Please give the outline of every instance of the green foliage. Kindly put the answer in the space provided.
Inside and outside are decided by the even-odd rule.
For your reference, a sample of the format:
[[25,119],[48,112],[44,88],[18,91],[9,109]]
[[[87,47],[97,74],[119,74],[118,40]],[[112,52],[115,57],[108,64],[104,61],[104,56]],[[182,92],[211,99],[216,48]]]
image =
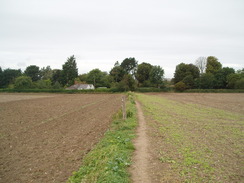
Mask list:
[[52,88],[51,84],[51,80],[49,79],[47,80],[38,80],[38,81],[34,83],[35,87],[35,88],[40,89],[51,89]]
[[149,72],[149,77],[152,84],[155,84],[158,88],[159,86],[159,85],[163,83],[163,79],[164,71],[160,66],[153,66],[151,69],[150,74]]
[[214,88],[219,89],[221,88],[224,89],[227,87],[227,79],[230,74],[234,74],[235,72],[235,70],[233,68],[225,67],[221,69],[220,68],[217,72],[216,70],[215,77],[215,84]]
[[187,88],[193,88],[194,86],[194,79],[192,75],[186,75],[188,76],[184,77],[185,78],[181,81],[186,84]]
[[197,81],[198,82],[197,84],[197,88],[206,89],[212,89],[214,87],[214,83],[215,79],[214,75],[210,73],[204,73],[204,75],[203,73]]
[[135,81],[132,76],[133,75],[127,74],[125,76],[124,74],[123,80],[120,82],[119,83],[118,88],[123,90],[124,91],[134,91],[136,89],[136,85]]
[[139,62],[134,59],[136,58],[130,58],[132,57],[128,58],[127,58],[123,60],[120,66],[122,67],[127,74],[132,74],[134,77],[138,63]]
[[219,70],[222,68],[222,64],[219,62],[217,58],[213,56],[210,56],[208,57],[207,58],[206,73],[209,73],[214,74]]
[[122,81],[123,78],[126,72],[125,71],[121,66],[115,66],[111,69],[110,74],[111,78],[112,77],[113,82],[118,82]]
[[196,66],[192,64],[188,64],[182,63],[178,65],[177,64],[176,69],[174,75],[174,82],[177,83],[180,81],[184,81],[182,80],[187,76],[191,75],[194,80],[200,76],[200,72],[197,66]]
[[237,71],[237,73],[233,73],[228,75],[227,78],[227,87],[232,89],[237,88],[239,88],[240,90],[241,86],[241,81],[239,81],[244,79],[244,72],[242,71]]
[[83,160],[82,165],[78,171],[74,172],[73,176],[69,178],[68,183],[77,183],[84,182],[82,183],[99,182],[122,183],[130,183],[130,178],[127,169],[131,162],[131,158],[134,147],[131,140],[135,137],[135,129],[137,125],[136,120],[136,115],[134,115],[136,112],[135,106],[131,102],[127,102],[127,117],[128,117],[125,121],[121,119],[121,115],[115,115],[112,127],[109,131],[107,131],[104,137],[91,152],[88,153]]
[[28,76],[20,76],[16,78],[14,84],[14,88],[17,89],[29,89],[33,88],[33,86],[32,79]]
[[51,80],[53,75],[53,71],[50,66],[48,66],[45,68],[46,67],[41,68],[40,73],[40,78],[43,80],[49,80],[50,79]]
[[0,88],[2,88],[3,84],[3,72],[1,66],[0,68]]
[[87,74],[86,81],[87,83],[92,84],[97,88],[98,87],[107,87],[108,85],[108,81],[107,74],[106,72],[102,72],[102,71],[98,69],[94,69],[92,70]]
[[240,78],[242,79],[236,81],[235,86],[236,89],[244,89],[244,78]]
[[20,70],[10,69],[4,69],[6,70],[2,71],[1,76],[0,82],[1,82],[0,88],[5,88],[9,86],[9,85],[14,83],[15,78],[19,77],[20,75],[21,77],[21,70],[19,69]]
[[54,71],[53,69],[52,79],[51,77],[52,85],[53,85],[57,82],[61,85],[63,85],[64,81],[63,82],[63,77],[62,70],[56,69]]
[[86,83],[87,79],[87,74],[82,74],[78,76],[79,80],[83,83]]
[[74,79],[78,77],[78,71],[75,57],[74,56],[73,54],[72,56],[68,58],[66,62],[64,63],[62,73],[61,75],[62,79],[62,84],[65,85],[69,86],[73,84],[74,84]]
[[54,88],[52,89],[62,89],[62,87],[58,81],[56,81],[52,87]]
[[187,85],[183,82],[181,81],[177,83],[176,83],[174,87],[176,91],[182,92],[186,90],[187,89]]
[[25,73],[25,75],[30,77],[31,78],[33,82],[38,81],[40,78],[40,71],[38,66],[34,65],[31,65],[27,67],[24,73]]
[[153,66],[151,64],[143,62],[144,63],[139,64],[137,69],[136,78],[138,80],[139,84],[144,85],[142,86],[146,85],[144,84],[149,85],[145,83],[148,82],[149,82],[150,73]]

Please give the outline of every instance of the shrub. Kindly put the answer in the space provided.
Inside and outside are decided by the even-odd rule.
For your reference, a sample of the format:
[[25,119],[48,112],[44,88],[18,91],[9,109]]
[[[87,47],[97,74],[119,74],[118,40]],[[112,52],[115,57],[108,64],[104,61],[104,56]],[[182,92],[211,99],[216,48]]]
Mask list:
[[31,78],[27,76],[21,76],[15,79],[14,88],[17,89],[29,89],[33,87],[33,84]]
[[183,82],[181,81],[177,83],[176,83],[174,87],[176,91],[182,92],[186,90],[187,89],[187,85]]
[[235,87],[237,89],[244,89],[244,78],[241,79],[237,81],[236,80]]

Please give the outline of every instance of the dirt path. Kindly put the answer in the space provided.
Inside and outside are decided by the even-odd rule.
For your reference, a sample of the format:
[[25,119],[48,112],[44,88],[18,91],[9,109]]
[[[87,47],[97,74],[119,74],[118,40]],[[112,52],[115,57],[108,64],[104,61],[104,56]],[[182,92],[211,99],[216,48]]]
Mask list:
[[136,149],[134,153],[133,162],[133,164],[131,168],[132,179],[134,183],[147,183],[151,182],[150,179],[148,172],[149,159],[148,146],[148,138],[146,132],[146,122],[142,111],[141,106],[137,101],[136,104],[136,108],[137,106],[139,125],[137,131],[137,137],[134,142],[134,143]]

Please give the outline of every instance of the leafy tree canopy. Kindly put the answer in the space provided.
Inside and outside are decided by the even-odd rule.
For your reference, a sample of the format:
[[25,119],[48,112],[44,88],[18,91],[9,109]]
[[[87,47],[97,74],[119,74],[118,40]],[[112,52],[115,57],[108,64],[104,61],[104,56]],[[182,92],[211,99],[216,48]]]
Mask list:
[[27,76],[20,76],[15,79],[14,88],[19,89],[30,89],[34,86],[33,85],[31,77]]
[[124,59],[120,66],[124,69],[127,74],[132,73],[130,74],[134,75],[138,64],[138,61],[135,60],[135,58],[130,58],[132,57]]
[[11,69],[5,69],[4,72],[3,70],[1,75],[2,80],[1,78],[1,83],[0,87],[3,88],[9,87],[8,86],[9,84],[13,84],[15,79],[16,78],[22,74],[20,68],[19,70]]
[[45,67],[41,68],[40,72],[40,76],[42,80],[47,80],[52,78],[53,72],[53,71],[50,66]]
[[114,82],[120,82],[123,78],[125,74],[125,73],[124,69],[120,66],[119,67],[116,63],[115,65],[111,70],[109,73],[112,78]]
[[153,66],[151,69],[149,76],[151,83],[154,84],[158,87],[159,87],[159,85],[163,83],[163,79],[164,71],[160,66]]
[[214,88],[221,89],[223,89],[227,87],[227,82],[228,84],[227,79],[228,75],[236,73],[235,72],[235,70],[233,68],[225,67],[221,69],[219,69],[219,70],[215,72],[215,84]]
[[213,56],[209,56],[210,57],[207,57],[206,72],[207,73],[215,74],[216,72],[222,68],[222,64],[219,62],[217,58]]
[[86,78],[87,83],[92,84],[96,87],[104,87],[106,85],[105,81],[106,79],[104,78],[108,75],[107,74],[106,72],[102,72],[102,71],[98,69],[94,69],[90,71],[87,75],[87,80]]
[[24,73],[25,73],[25,75],[30,77],[32,80],[32,81],[36,81],[40,79],[40,71],[38,66],[34,65],[31,65],[27,67]]
[[177,83],[180,81],[182,81],[186,76],[190,75],[194,78],[193,79],[199,78],[200,74],[200,72],[197,66],[196,66],[192,64],[188,64],[182,63],[178,65],[177,64],[176,69],[174,75],[174,82]]
[[78,71],[75,57],[74,56],[73,54],[72,56],[68,58],[66,62],[65,62],[63,66],[62,75],[63,75],[62,82],[65,85],[69,85],[69,86],[73,84],[74,84],[74,79],[78,77]]
[[57,82],[61,85],[61,83],[64,87],[65,83],[64,81],[63,83],[63,79],[62,70],[58,69],[54,69],[53,72],[52,76],[51,81],[53,85]]
[[149,80],[151,70],[153,66],[151,64],[143,62],[144,63],[139,64],[138,67],[136,75],[136,78],[140,84],[141,84],[146,81]]

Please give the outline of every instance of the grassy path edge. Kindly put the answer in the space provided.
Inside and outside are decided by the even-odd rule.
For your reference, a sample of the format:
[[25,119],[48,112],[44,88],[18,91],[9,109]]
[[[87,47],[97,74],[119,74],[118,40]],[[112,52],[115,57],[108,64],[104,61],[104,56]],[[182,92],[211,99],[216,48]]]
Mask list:
[[132,155],[134,150],[134,146],[132,141],[135,137],[135,130],[137,126],[137,113],[134,98],[132,93],[128,93],[128,100],[126,104],[127,110],[127,119],[122,121],[122,114],[120,110],[114,117],[112,124],[110,128],[105,134],[102,140],[97,144],[95,148],[91,151],[83,158],[81,167],[78,171],[74,172],[72,176],[68,179],[67,183],[83,183],[98,182],[123,183],[130,182],[130,175],[128,172],[128,168],[131,164]]

